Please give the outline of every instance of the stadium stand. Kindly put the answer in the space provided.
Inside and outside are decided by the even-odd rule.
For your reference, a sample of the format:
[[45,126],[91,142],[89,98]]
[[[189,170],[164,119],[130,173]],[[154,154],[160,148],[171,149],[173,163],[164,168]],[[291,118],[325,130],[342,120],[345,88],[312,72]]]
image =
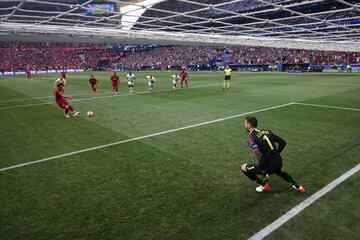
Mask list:
[[20,71],[29,68],[39,70],[62,69],[86,69],[95,68],[98,64],[102,57],[106,57],[106,50],[105,52],[106,45],[102,44],[87,44],[53,43],[22,43],[4,42],[0,44],[0,51],[2,54],[2,58],[0,58],[0,67],[1,71]]
[[326,52],[311,50],[286,49],[259,47],[209,47],[169,46],[162,46],[148,45],[128,47],[124,46],[100,44],[55,43],[54,43],[0,43],[0,50],[3,56],[0,60],[0,71],[21,71],[29,68],[39,70],[66,69],[93,69],[100,68],[123,69],[165,69],[169,66],[189,66],[196,65],[216,67],[228,64],[239,64],[244,65],[265,64],[267,65],[276,64],[354,64],[360,62],[360,53],[336,52]]

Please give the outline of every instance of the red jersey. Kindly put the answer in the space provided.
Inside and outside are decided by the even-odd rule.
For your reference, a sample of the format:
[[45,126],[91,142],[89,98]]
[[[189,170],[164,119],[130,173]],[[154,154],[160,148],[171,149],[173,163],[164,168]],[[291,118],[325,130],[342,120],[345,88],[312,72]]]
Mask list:
[[31,71],[30,70],[26,70],[26,73],[29,77],[31,75]]
[[113,74],[111,77],[111,81],[114,83],[118,83],[119,79],[120,78],[116,75],[114,76]]
[[54,90],[55,98],[55,99],[57,103],[60,102],[64,101],[65,99],[63,95],[63,90],[58,88]]
[[97,79],[93,77],[90,77],[89,79],[89,83],[92,85],[96,85],[97,83]]
[[183,81],[184,80],[186,79],[188,75],[187,72],[183,71],[182,71],[180,75]]
[[70,106],[71,108],[71,105],[66,101],[64,96],[63,95],[63,89],[60,89],[58,88],[54,90],[55,98],[57,105],[61,108],[65,108],[65,109],[69,107]]

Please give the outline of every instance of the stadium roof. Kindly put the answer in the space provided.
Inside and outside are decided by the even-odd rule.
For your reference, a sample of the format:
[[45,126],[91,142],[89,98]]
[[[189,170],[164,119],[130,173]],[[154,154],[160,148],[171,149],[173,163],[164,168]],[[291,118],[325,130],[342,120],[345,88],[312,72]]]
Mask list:
[[[201,0],[194,1],[184,0],[165,0],[131,1],[111,0],[107,1],[91,0],[65,0],[61,1],[47,0],[16,0],[8,1],[0,0],[0,41],[45,41],[68,42],[94,42],[132,44],[148,43],[169,44],[226,45],[241,45],[275,47],[306,49],[360,52],[360,20],[359,1],[349,0],[314,0],[310,1],[286,0]],[[89,14],[89,4],[110,4],[114,6],[114,11],[102,8],[96,9],[96,14]]]

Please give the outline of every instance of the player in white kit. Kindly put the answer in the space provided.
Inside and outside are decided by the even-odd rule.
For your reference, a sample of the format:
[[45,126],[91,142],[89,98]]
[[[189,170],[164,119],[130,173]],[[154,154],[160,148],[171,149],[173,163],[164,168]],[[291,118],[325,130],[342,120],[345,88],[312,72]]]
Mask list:
[[128,84],[129,94],[134,93],[133,87],[134,89],[134,83],[136,78],[134,74],[130,71],[127,75],[126,77],[128,82]]
[[152,93],[154,84],[155,84],[156,80],[154,76],[150,75],[148,75],[147,77],[146,75],[146,80],[148,84],[148,93]]
[[172,84],[172,88],[174,92],[176,89],[177,82],[180,80],[180,76],[176,73],[172,75],[171,75],[170,79]]
[[54,85],[54,89],[56,89],[58,85],[59,85],[63,84],[65,87],[66,83],[66,79],[65,79],[61,76],[59,79],[55,80]]

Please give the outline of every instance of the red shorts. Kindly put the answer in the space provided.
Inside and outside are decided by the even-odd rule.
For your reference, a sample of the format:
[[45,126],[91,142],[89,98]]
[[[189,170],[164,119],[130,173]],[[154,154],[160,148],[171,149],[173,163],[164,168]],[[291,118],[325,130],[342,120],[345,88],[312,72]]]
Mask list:
[[112,82],[112,87],[118,87],[118,82]]
[[69,103],[65,100],[61,100],[56,102],[59,107],[64,109],[65,108],[66,109],[69,105]]
[[27,77],[30,78],[31,76],[31,74],[27,74]]
[[92,89],[95,90],[96,90],[96,84],[91,84]]
[[181,82],[186,81],[187,81],[187,78],[183,78],[182,77]]

